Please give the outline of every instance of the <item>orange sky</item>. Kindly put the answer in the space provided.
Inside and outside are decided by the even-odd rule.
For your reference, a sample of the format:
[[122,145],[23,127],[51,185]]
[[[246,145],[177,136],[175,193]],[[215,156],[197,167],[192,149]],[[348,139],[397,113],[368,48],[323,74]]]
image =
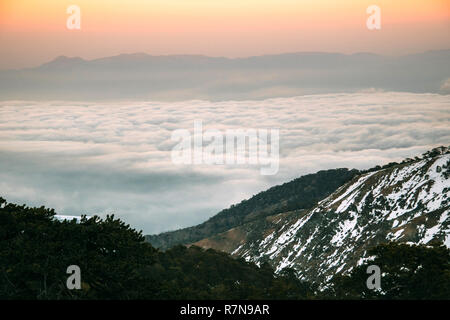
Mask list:
[[[146,52],[152,54],[200,54],[231,57],[300,51],[327,51],[348,53],[366,51],[385,54],[404,54],[436,49],[450,49],[450,0],[307,0],[108,0],[0,0],[0,68],[11,68],[38,65],[59,55],[80,56],[87,59],[131,52]],[[382,29],[378,31],[369,31],[366,27],[366,8],[373,3],[381,7]],[[67,30],[66,25],[67,14],[66,9],[71,3],[81,7],[81,31]]]

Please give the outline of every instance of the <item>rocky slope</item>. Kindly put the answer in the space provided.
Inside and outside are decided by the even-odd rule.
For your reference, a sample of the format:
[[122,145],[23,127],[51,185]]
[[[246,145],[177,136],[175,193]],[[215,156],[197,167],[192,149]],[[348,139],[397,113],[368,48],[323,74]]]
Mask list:
[[367,249],[379,243],[390,241],[426,244],[433,240],[443,242],[450,248],[450,156],[448,148],[438,148],[424,155],[423,159],[410,160],[378,169],[371,170],[355,177],[310,209],[296,210],[270,216],[238,226],[220,234],[198,241],[194,245],[222,250],[256,263],[269,262],[278,272],[287,267],[296,269],[300,278],[319,282],[328,281],[337,273],[346,273],[367,258]]

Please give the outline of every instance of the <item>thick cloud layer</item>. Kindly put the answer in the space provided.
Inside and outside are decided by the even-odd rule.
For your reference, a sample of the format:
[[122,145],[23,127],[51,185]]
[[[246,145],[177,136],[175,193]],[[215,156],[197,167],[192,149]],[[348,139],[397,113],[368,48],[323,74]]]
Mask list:
[[[154,233],[199,223],[226,207],[267,188],[307,173],[336,167],[365,168],[417,155],[438,145],[448,145],[450,140],[450,96],[431,94],[364,92],[365,93],[315,95],[254,101],[237,101],[209,102],[205,101],[92,103],[0,101],[0,195],[12,202],[53,207],[61,214],[99,214],[114,213],[145,233]],[[174,165],[171,160],[171,151],[176,142],[171,140],[171,133],[178,128],[193,131],[194,120],[202,120],[204,130],[213,129],[224,131],[228,129],[280,129],[280,166],[278,174],[271,176],[261,176],[260,166],[224,165]]]

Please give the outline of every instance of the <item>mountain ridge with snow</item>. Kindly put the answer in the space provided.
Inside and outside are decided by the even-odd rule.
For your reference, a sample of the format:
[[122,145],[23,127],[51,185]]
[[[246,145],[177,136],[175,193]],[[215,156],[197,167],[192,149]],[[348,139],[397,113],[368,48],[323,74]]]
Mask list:
[[260,264],[267,262],[279,272],[285,268],[295,269],[300,279],[322,282],[330,281],[336,274],[349,272],[368,258],[367,251],[378,244],[393,241],[420,244],[427,244],[433,241],[440,241],[450,248],[450,149],[441,147],[426,155],[423,159],[409,160],[402,163],[364,172],[343,185],[312,208],[307,210],[296,210],[268,217],[263,221],[234,228],[214,237],[196,242],[194,245],[226,251],[235,256]]

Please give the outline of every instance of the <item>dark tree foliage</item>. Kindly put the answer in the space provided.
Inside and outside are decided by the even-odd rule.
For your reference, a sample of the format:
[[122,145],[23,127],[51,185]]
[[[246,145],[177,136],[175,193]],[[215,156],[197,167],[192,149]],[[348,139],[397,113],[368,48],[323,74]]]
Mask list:
[[[381,244],[369,251],[369,255],[375,259],[356,268],[347,276],[339,275],[335,277],[332,286],[324,293],[324,297],[336,299],[384,299],[388,300],[395,299],[438,299],[450,300],[450,249],[438,243],[433,243],[429,245],[411,245],[391,242],[386,244]],[[381,290],[371,290],[367,288],[366,281],[369,276],[366,272],[369,265],[376,265],[380,267],[381,273]]]
[[[85,216],[79,224],[75,220],[60,222],[53,218],[55,211],[44,208],[31,208],[8,203],[0,197],[0,299],[304,299],[313,297],[314,287],[307,283],[301,282],[286,270],[286,275],[276,276],[268,264],[260,268],[243,260],[237,260],[224,253],[192,247],[177,246],[165,252],[155,249],[148,243],[144,241],[144,237],[120,220],[109,215],[104,221],[96,216],[87,220]],[[66,272],[68,265],[78,265],[81,270],[82,290],[67,290],[66,281],[69,276]]]
[[[413,246],[395,243],[381,244],[369,251],[374,260],[356,268],[347,276],[337,275],[326,291],[319,292],[316,286],[298,279],[294,270],[286,269],[276,276],[269,264],[265,263],[259,267],[242,259],[234,259],[225,253],[193,247],[177,246],[164,252],[160,251],[144,241],[144,237],[122,221],[111,216],[103,220],[97,217],[75,221],[59,221],[53,218],[55,211],[43,207],[33,208],[11,204],[0,198],[0,299],[319,299],[450,299],[450,252],[445,246],[437,244]],[[382,271],[381,291],[367,290],[366,281],[369,275],[365,272],[370,264],[378,265]],[[81,270],[82,290],[68,290],[66,286],[68,276],[66,272],[68,265],[78,265]]]

